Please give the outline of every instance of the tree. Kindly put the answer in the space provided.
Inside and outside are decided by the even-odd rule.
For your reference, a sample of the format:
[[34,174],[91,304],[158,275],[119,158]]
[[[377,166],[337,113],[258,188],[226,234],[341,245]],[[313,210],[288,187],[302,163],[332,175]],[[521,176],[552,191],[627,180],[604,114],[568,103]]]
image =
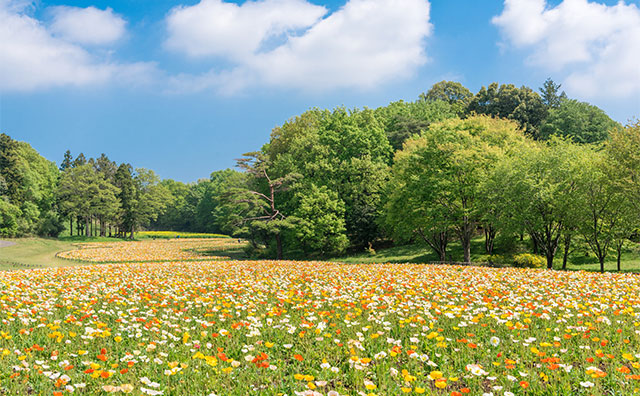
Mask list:
[[[345,204],[345,227],[351,246],[362,247],[382,237],[382,231],[377,223],[381,207],[381,194],[385,183],[392,152],[380,120],[373,111],[367,109],[348,111],[342,108],[332,111],[310,110],[278,127],[273,130],[270,142],[262,148],[270,163],[269,169],[271,178],[281,178],[291,174],[300,174],[305,185],[315,184],[318,188],[324,186],[338,194],[338,198]],[[294,213],[298,201],[294,199],[295,190],[280,193],[280,204],[287,213]]]
[[[620,231],[624,229],[624,218],[628,216],[626,200],[622,191],[614,184],[617,179],[616,170],[608,161],[604,154],[585,147],[583,157],[576,167],[578,195],[579,201],[575,208],[580,217],[578,228],[589,246],[598,259],[601,272],[604,272],[604,263],[609,250],[615,242],[620,240]],[[626,236],[630,236],[630,231]]]
[[562,101],[567,99],[567,94],[563,91],[560,93],[561,84],[556,84],[551,78],[547,78],[543,85],[539,90],[542,98],[542,102],[549,108],[555,108],[559,107]]
[[444,80],[435,84],[425,93],[420,94],[420,100],[429,102],[440,101],[447,102],[455,108],[455,112],[460,115],[464,113],[473,95],[471,91],[458,82],[448,81],[444,81]]
[[258,229],[275,239],[277,259],[281,260],[283,256],[283,250],[282,235],[285,229],[291,229],[292,223],[276,203],[276,198],[279,193],[286,191],[295,180],[299,178],[298,174],[291,173],[279,178],[270,178],[270,163],[268,158],[261,152],[244,153],[244,157],[238,160],[238,166],[250,175],[255,183],[254,188],[234,190],[233,194],[235,203],[247,205],[247,211],[240,220],[240,225],[247,224],[251,227]]
[[73,167],[81,166],[87,164],[87,161],[83,153],[80,153],[76,158],[73,163]]
[[130,239],[134,239],[135,230],[139,227],[148,225],[152,221],[156,219],[165,209],[170,198],[170,194],[164,186],[159,183],[159,179],[153,171],[138,167],[132,180],[134,188],[134,197],[130,202],[129,211],[126,215],[130,223]]
[[623,244],[638,227],[640,223],[640,120],[630,121],[624,128],[616,128],[612,130],[610,138],[606,143],[606,157],[611,166],[615,169],[616,177],[612,179],[616,189],[624,195],[626,207],[623,211],[624,215],[618,222],[614,243],[617,254],[618,270],[620,270],[620,257]]
[[[525,143],[525,138],[513,122],[481,116],[474,116],[464,120],[454,119],[434,124],[421,136],[410,139],[403,150],[397,153],[392,171],[391,193],[387,208],[387,223],[391,228],[407,237],[408,232],[419,234],[443,259],[446,246],[446,236],[450,230],[456,233],[462,244],[465,262],[470,262],[470,246],[477,224],[481,222],[482,184],[497,161],[510,150]],[[398,224],[406,219],[409,225]]]
[[[131,230],[135,225],[135,221],[134,212],[136,204],[136,187],[133,178],[132,169],[131,165],[122,163],[118,168],[114,177],[115,182],[115,186],[119,189],[118,198],[121,208],[119,217],[118,235],[122,236],[126,236],[127,230]],[[133,239],[133,233],[131,237]]]
[[540,96],[536,92],[529,88],[524,86],[517,88],[511,84],[498,85],[495,81],[486,88],[483,86],[470,102],[468,108],[470,112],[489,115],[495,117],[511,119],[517,122],[520,126],[527,134],[535,139],[539,139],[539,127],[542,122],[547,116],[547,109]]
[[498,201],[499,208],[503,213],[501,226],[506,229],[515,230],[523,228],[531,237],[535,245],[545,255],[548,269],[553,268],[553,260],[557,251],[560,239],[567,224],[571,223],[571,216],[576,210],[577,201],[576,168],[580,164],[582,148],[564,140],[554,138],[549,143],[535,146],[522,146],[518,154],[504,158],[489,175],[492,185],[501,185],[503,198]]
[[322,255],[343,253],[349,242],[345,234],[344,205],[335,192],[330,191],[327,187],[319,187],[313,185],[297,191],[295,197],[298,201],[296,210],[293,214],[297,220],[294,230],[295,235],[302,247],[305,253],[318,252]]
[[73,158],[69,149],[64,154],[63,160],[59,168],[61,170],[59,171],[64,171],[69,168],[73,166]]
[[438,100],[433,101],[429,100],[421,100],[414,102],[408,102],[400,101],[391,103],[385,107],[381,107],[375,110],[376,117],[382,125],[390,145],[394,151],[401,149],[404,142],[410,137],[417,134],[428,128],[431,123],[437,122],[456,117],[457,111],[449,102]]
[[61,211],[69,216],[78,216],[83,218],[85,222],[85,235],[90,238],[90,222],[95,218],[114,219],[118,212],[120,203],[117,198],[119,193],[119,189],[108,181],[103,175],[99,173],[89,164],[77,166],[73,168],[68,168],[62,175],[58,191]]
[[[47,213],[54,209],[55,201],[55,192],[58,175],[58,170],[55,164],[40,156],[31,146],[26,143],[13,140],[7,134],[0,134],[0,177],[2,185],[4,200],[20,211],[6,209],[12,218],[19,213],[16,219],[17,229],[14,236],[36,233],[40,229],[39,225]],[[6,229],[16,229],[13,225]]]
[[602,142],[608,139],[610,131],[620,126],[617,122],[613,121],[605,112],[597,107],[584,102],[563,99],[557,107],[550,110],[548,116],[540,128],[540,138],[547,139],[552,136],[558,136],[571,138],[575,143],[597,143]]

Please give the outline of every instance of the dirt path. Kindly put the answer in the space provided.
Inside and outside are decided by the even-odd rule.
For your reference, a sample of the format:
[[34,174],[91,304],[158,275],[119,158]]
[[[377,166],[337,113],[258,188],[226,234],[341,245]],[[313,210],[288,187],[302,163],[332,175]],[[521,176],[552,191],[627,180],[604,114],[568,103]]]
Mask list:
[[8,241],[4,241],[0,240],[0,248],[15,245],[15,242]]

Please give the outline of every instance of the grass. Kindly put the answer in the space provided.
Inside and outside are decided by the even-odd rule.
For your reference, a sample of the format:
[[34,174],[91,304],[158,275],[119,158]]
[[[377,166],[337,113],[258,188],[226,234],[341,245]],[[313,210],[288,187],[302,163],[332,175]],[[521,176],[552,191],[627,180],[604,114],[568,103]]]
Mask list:
[[[374,253],[365,252],[336,257],[330,260],[349,264],[372,263],[425,263],[439,261],[438,256],[425,244],[419,243],[391,247],[378,250]],[[589,250],[586,246],[578,244],[578,248],[569,255],[567,269],[572,270],[599,271],[600,267],[598,260]],[[621,257],[621,272],[640,272],[640,245],[629,243],[625,248]],[[523,242],[519,241],[509,249],[505,249],[500,245],[500,241],[497,241],[494,254],[508,256],[514,253],[523,253],[532,251],[526,238]],[[484,248],[484,237],[478,237],[472,240],[471,249],[471,262],[485,262],[487,257]],[[463,254],[461,245],[459,241],[451,241],[448,247],[448,253],[454,261],[463,261]],[[605,271],[617,272],[616,253],[611,251],[605,262]],[[560,269],[562,264],[562,253],[560,248],[554,260],[554,268]]]
[[10,239],[17,244],[11,246],[0,248],[0,270],[12,270],[67,266],[75,264],[67,260],[60,259],[55,256],[57,252],[72,250],[76,248],[72,242],[63,240],[39,238],[21,238],[19,239]]

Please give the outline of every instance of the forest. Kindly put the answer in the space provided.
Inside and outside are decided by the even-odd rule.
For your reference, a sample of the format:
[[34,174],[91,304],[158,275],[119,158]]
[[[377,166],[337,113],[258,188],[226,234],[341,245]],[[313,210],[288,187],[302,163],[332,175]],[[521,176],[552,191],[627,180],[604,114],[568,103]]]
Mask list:
[[[397,101],[376,109],[311,109],[274,128],[260,151],[243,154],[236,168],[212,172],[210,178],[188,183],[159,178],[153,171],[116,163],[103,154],[96,159],[65,152],[59,165],[40,156],[30,145],[0,134],[0,236],[8,237],[35,235],[54,237],[63,234],[134,239],[137,230],[162,230],[221,233],[248,240],[251,256],[277,258],[318,258],[408,243],[422,243],[442,261],[471,261],[472,239],[483,236],[486,261],[499,261],[495,246],[528,240],[532,254],[522,260],[551,268],[556,257],[566,259],[579,239],[599,261],[602,271],[608,255],[620,255],[624,244],[637,239],[640,220],[640,123],[636,120],[621,126],[598,107],[568,97],[550,78],[538,90],[495,82],[473,93],[458,82],[439,81],[413,102]],[[462,245],[462,257],[452,257],[449,247],[453,240]]]

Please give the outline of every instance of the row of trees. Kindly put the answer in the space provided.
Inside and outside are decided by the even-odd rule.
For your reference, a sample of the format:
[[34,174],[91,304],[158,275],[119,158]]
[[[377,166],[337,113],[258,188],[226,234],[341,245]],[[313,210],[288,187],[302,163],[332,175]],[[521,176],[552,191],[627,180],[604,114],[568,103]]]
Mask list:
[[62,221],[68,220],[70,234],[122,236],[129,232],[129,237],[133,238],[135,230],[148,224],[160,214],[171,200],[171,195],[152,171],[143,169],[133,170],[129,164],[118,165],[103,154],[97,159],[86,159],[82,153],[73,159],[70,152],[66,152],[60,168],[40,155],[28,144],[14,140],[5,134],[0,134],[0,236],[16,237],[26,235],[56,236],[66,228]]
[[637,223],[637,209],[629,202],[639,202],[638,174],[629,170],[638,168],[637,123],[623,128],[597,107],[568,98],[553,81],[547,80],[538,92],[526,87],[494,83],[474,94],[459,83],[444,81],[436,84],[414,102],[398,101],[377,109],[312,109],[273,129],[270,140],[259,152],[249,153],[237,162],[241,171],[227,170],[214,172],[209,179],[187,184],[171,180],[159,181],[153,172],[110,161],[104,154],[96,160],[66,153],[59,170],[28,146],[3,135],[0,141],[0,235],[57,234],[64,218],[72,234],[130,236],[141,227],[166,230],[224,233],[244,237],[273,257],[321,256],[365,248],[380,243],[423,240],[442,260],[451,260],[447,246],[455,238],[461,241],[466,262],[471,258],[471,239],[484,233],[486,254],[492,254],[497,236],[512,238],[530,236],[533,251],[544,254],[550,266],[559,247],[570,253],[577,235],[584,239],[602,263],[610,250],[620,252],[622,242],[631,235]]
[[545,255],[550,269],[560,245],[564,250],[564,266],[576,236],[582,236],[602,265],[611,248],[617,251],[619,261],[623,242],[631,236],[640,219],[637,209],[630,204],[636,181],[633,176],[623,173],[628,166],[621,136],[638,133],[637,124],[623,128],[595,106],[570,99],[549,79],[537,93],[526,87],[493,84],[474,95],[458,83],[442,82],[435,85],[416,102],[397,102],[375,110],[310,110],[274,129],[270,141],[260,152],[248,154],[238,162],[245,175],[241,185],[229,186],[221,193],[230,207],[220,221],[236,234],[268,247],[275,258],[335,254],[348,249],[360,249],[391,238],[397,242],[422,240],[443,260],[451,260],[446,247],[453,238],[460,239],[466,262],[471,260],[471,239],[484,232],[486,254],[493,254],[496,237],[501,234],[507,238],[530,237],[533,251]]
[[396,154],[390,181],[388,199],[385,208],[385,221],[398,239],[410,239],[419,235],[444,261],[447,257],[447,244],[452,234],[459,238],[464,250],[464,261],[470,261],[470,240],[480,228],[484,232],[486,253],[492,255],[495,237],[499,232],[508,236],[529,235],[533,244],[533,249],[546,257],[548,268],[552,268],[559,246],[564,247],[563,268],[567,265],[567,257],[577,236],[582,237],[598,260],[602,269],[612,247],[617,253],[618,267],[623,244],[632,236],[640,221],[640,211],[635,195],[639,185],[636,176],[640,163],[630,163],[629,158],[637,155],[640,124],[612,130],[609,141],[604,145],[580,145],[557,136],[546,142],[537,142],[525,137],[514,123],[504,120],[475,116],[462,120],[452,120],[435,125],[407,142],[403,150]]
[[69,232],[73,235],[74,231],[73,222],[76,221],[76,234],[125,237],[129,231],[129,236],[132,240],[137,228],[147,225],[163,212],[170,200],[171,194],[160,182],[152,170],[140,169],[133,170],[130,164],[118,165],[103,154],[99,158],[86,160],[82,153],[73,161],[68,150],[61,166],[61,173],[57,193],[59,214],[69,220]]

